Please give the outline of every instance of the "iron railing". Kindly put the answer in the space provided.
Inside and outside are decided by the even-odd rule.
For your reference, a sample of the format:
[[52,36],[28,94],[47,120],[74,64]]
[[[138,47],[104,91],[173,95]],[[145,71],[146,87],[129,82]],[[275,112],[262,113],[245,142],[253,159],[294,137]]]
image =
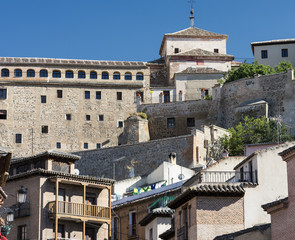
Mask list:
[[101,206],[85,204],[68,202],[60,201],[58,201],[58,208],[56,213],[56,203],[54,200],[53,202],[49,202],[49,214],[61,214],[79,216],[105,218],[109,219],[110,217],[110,208],[108,207],[101,207]]
[[177,230],[177,240],[188,240],[188,228],[186,223],[185,225]]
[[202,180],[200,180],[204,183],[212,183],[231,182],[243,182],[258,183],[257,178],[257,172],[255,171],[249,172],[245,172],[225,171],[205,171],[203,172],[202,173]]

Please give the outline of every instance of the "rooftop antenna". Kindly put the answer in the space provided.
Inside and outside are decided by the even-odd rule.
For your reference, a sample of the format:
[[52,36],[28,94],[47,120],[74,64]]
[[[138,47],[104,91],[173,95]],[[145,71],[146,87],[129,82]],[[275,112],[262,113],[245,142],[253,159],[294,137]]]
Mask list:
[[195,3],[195,1],[193,0],[189,0],[191,1],[187,1],[190,3],[191,7],[191,9],[190,14],[191,14],[189,18],[190,18],[190,27],[194,27],[194,21],[195,17],[194,16],[194,12],[193,3]]

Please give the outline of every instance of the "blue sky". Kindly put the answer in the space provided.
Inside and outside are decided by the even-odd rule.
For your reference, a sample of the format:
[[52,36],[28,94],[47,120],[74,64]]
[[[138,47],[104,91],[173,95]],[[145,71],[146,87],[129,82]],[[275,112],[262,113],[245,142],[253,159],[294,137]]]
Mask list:
[[[6,1],[2,0],[1,4],[0,25],[1,29],[0,46],[0,56],[13,57],[42,57],[84,59],[140,61],[149,61],[159,57],[158,52],[164,34],[178,31],[189,27],[189,17],[190,5],[187,0],[70,0],[12,0]],[[295,38],[294,27],[294,17],[295,1],[287,0],[208,0],[204,1],[196,0],[194,4],[196,21],[196,27],[215,32],[229,35],[227,47],[228,53],[233,55],[237,58],[252,58],[250,42],[286,38]]]

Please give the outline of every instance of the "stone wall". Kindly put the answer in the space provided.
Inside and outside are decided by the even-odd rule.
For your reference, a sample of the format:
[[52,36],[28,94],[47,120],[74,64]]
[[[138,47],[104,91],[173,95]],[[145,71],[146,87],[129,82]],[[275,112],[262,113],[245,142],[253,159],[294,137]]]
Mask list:
[[[212,105],[212,100],[199,100],[201,101],[196,101],[174,102],[158,104],[143,104],[138,107],[138,112],[145,112],[148,117],[149,123],[150,139],[158,139],[183,135],[190,133],[193,128],[201,129],[201,125],[209,125],[211,121],[211,116],[209,115]],[[193,126],[188,126],[188,118],[194,118]],[[168,123],[168,118],[174,118],[175,123],[174,126]]]
[[[90,175],[99,177],[114,178],[117,180],[121,180],[136,176],[141,176],[150,173],[160,165],[164,161],[168,161],[170,152],[175,152],[177,155],[177,164],[188,167],[192,167],[195,163],[194,151],[193,144],[194,144],[193,135],[182,136],[173,138],[169,138],[131,145],[123,145],[115,147],[76,152],[74,154],[81,156],[81,159],[75,163],[77,168],[80,170],[80,174],[85,175]],[[123,156],[123,160],[115,161]],[[114,171],[115,168],[115,175]]]

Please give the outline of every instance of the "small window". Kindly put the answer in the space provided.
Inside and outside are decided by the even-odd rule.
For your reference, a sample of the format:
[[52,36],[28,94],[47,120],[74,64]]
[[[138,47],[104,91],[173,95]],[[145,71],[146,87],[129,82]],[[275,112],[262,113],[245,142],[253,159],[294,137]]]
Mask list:
[[282,57],[288,57],[288,49],[282,49]]
[[137,73],[136,76],[136,80],[144,80],[143,73]]
[[109,79],[109,75],[108,72],[102,72],[102,79]]
[[86,121],[90,121],[91,120],[91,116],[90,115],[86,115]]
[[41,97],[41,103],[46,103],[46,97],[47,96],[43,95]]
[[63,96],[63,91],[61,90],[57,90],[57,98],[62,98]]
[[61,143],[60,142],[56,142],[56,148],[59,149],[61,148]]
[[15,77],[22,77],[22,70],[20,69],[15,69],[14,74]]
[[41,132],[44,133],[48,133],[48,126],[42,126],[41,128]]
[[167,118],[167,127],[170,128],[174,128],[175,126],[175,118]]
[[125,80],[132,80],[132,74],[130,73],[125,73]]
[[118,128],[123,128],[123,121],[118,121]]
[[48,71],[46,70],[41,70],[39,74],[40,77],[48,77]]
[[90,99],[90,91],[85,91],[85,99]]
[[64,77],[69,78],[73,78],[74,76],[74,75],[73,71],[68,70],[67,72],[66,70],[66,76]]
[[122,100],[122,92],[117,92],[117,100]]
[[22,134],[15,134],[15,142],[18,143],[22,143]]
[[7,89],[0,89],[0,99],[6,99],[7,97]]
[[101,148],[101,144],[99,143],[97,143],[96,148],[99,149]]
[[176,53],[174,54],[179,53],[179,48],[174,48],[174,53]]
[[268,51],[266,50],[262,50],[261,53],[261,58],[264,59],[268,58]]
[[214,53],[219,53],[219,49],[214,49]]
[[21,225],[23,226],[18,226],[17,239],[20,240],[27,240],[27,226],[25,225]]
[[52,77],[55,78],[61,78],[61,72],[58,70],[54,70],[52,73]]
[[0,110],[0,119],[7,119],[7,110]]
[[7,69],[2,69],[1,72],[1,77],[9,77],[9,70]]
[[113,75],[113,79],[116,80],[120,80],[120,73],[119,72],[115,72]]
[[104,115],[99,115],[99,119],[98,117],[99,121],[104,121]]
[[84,143],[84,149],[88,149],[88,143]]
[[195,118],[187,118],[187,127],[195,127]]
[[86,75],[84,71],[79,71],[78,74],[78,78],[83,79],[87,78],[86,77]]
[[96,99],[99,100],[101,99],[101,91],[96,91]]
[[66,114],[66,120],[70,121],[71,119],[71,114]]
[[97,79],[97,73],[95,71],[91,71],[90,74],[90,79]]
[[35,71],[31,69],[29,70],[27,70],[27,77],[35,77]]
[[144,102],[144,93],[141,91],[136,91],[136,95],[137,97],[140,96],[141,102]]

